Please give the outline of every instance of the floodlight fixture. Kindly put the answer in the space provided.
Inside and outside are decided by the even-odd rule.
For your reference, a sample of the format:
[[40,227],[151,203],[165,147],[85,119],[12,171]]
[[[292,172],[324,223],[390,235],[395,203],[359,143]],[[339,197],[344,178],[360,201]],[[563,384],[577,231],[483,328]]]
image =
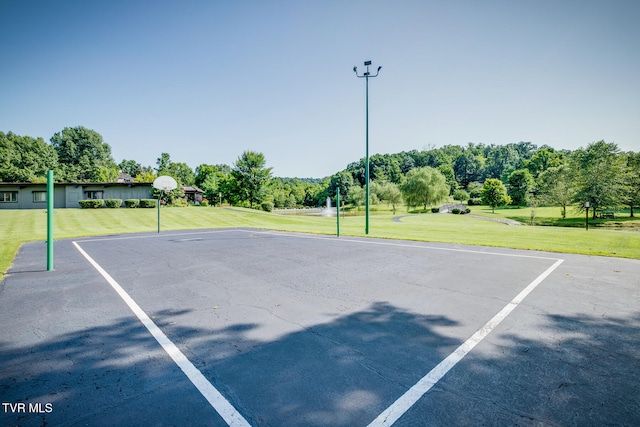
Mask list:
[[365,61],[364,64],[366,66],[370,66],[372,62],[369,60],[370,61]]

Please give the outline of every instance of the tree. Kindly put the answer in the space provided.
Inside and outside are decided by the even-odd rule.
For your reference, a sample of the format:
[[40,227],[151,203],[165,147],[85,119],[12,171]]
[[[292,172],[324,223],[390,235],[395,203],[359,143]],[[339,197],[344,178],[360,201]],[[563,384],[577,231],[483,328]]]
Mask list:
[[432,205],[445,199],[449,194],[449,187],[446,183],[446,179],[442,173],[435,169],[430,167],[413,168],[406,176],[406,181],[401,187],[401,193],[409,208],[423,205],[423,210],[427,210],[427,205]]
[[341,200],[348,200],[349,196],[349,190],[353,187],[354,183],[353,177],[349,172],[345,171],[341,171],[333,175],[330,180],[328,187],[328,196],[334,198],[338,190],[339,191]]
[[124,173],[129,174],[133,179],[142,172],[142,165],[134,160],[129,160],[123,159],[118,165],[119,169]]
[[445,177],[447,185],[450,187],[450,195],[458,188],[458,184],[455,178],[455,172],[450,164],[443,164],[437,167],[437,168]]
[[549,168],[541,173],[538,178],[538,186],[544,204],[557,205],[561,206],[561,215],[563,219],[566,218],[566,208],[573,201],[575,190],[575,180],[570,167],[565,164]]
[[507,194],[506,190],[503,183],[498,179],[494,178],[490,178],[485,180],[482,191],[482,199],[484,203],[492,207],[492,212],[495,213],[495,207],[507,205],[511,202],[511,198]]
[[391,204],[394,215],[396,211],[396,205],[402,202],[402,195],[399,187],[397,184],[390,182],[385,182],[381,187],[381,193],[380,195],[382,199],[387,201],[388,204]]
[[169,168],[172,162],[169,153],[163,152],[159,158],[157,158],[156,162],[157,168],[156,168],[158,176],[167,175],[168,173]]
[[204,198],[208,200],[211,204],[215,204],[218,199],[218,182],[219,180],[217,174],[218,170],[215,166],[204,164],[202,164],[196,168],[195,185],[204,191]]
[[43,139],[17,135],[10,132],[6,134],[0,131],[0,182],[31,182],[45,179],[47,170],[55,170],[57,163],[57,155],[54,149],[45,143]]
[[245,151],[236,161],[230,175],[236,183],[234,190],[237,200],[241,202],[248,201],[251,208],[256,204],[258,205],[262,202],[262,198],[264,194],[264,187],[271,176],[271,168],[267,168],[264,156],[264,154],[251,151]]
[[533,178],[528,170],[524,169],[520,169],[511,173],[508,178],[509,189],[508,190],[508,194],[511,198],[514,205],[526,205],[529,198],[529,193],[534,183]]
[[104,143],[101,135],[93,130],[79,126],[74,128],[66,128],[52,136],[51,143],[58,156],[58,161],[61,167],[59,171],[61,180],[82,182],[87,181],[99,182],[101,177],[110,176],[109,170],[117,170],[117,166],[111,155],[111,148],[108,144]]
[[634,153],[633,151],[626,154],[627,161],[626,162],[626,171],[624,179],[623,202],[626,205],[630,207],[630,217],[634,217],[634,207],[640,206],[640,152]]
[[503,175],[507,175],[516,170],[520,162],[520,156],[513,143],[508,145],[496,146],[489,146],[487,152],[487,158],[485,170],[485,176],[488,178],[494,178],[501,179]]
[[155,171],[152,167],[148,166],[142,168],[141,172],[138,173],[134,179],[134,182],[147,182],[152,183],[157,177],[157,175]]
[[354,184],[348,191],[348,197],[346,200],[351,204],[355,206],[358,210],[365,203],[366,197],[366,193],[365,188],[361,187],[357,184]]
[[536,178],[543,172],[553,167],[560,166],[564,161],[564,153],[555,151],[552,147],[543,146],[532,155],[530,159],[524,162],[524,167],[529,170],[533,177]]
[[607,143],[603,140],[588,145],[586,149],[580,149],[573,152],[570,161],[576,179],[577,189],[574,200],[578,209],[583,210],[585,201],[589,201],[593,211],[593,218],[595,219],[598,211],[602,211],[606,209],[614,209],[623,203],[625,168],[625,160],[615,143]]
[[456,179],[462,188],[467,188],[468,183],[481,179],[484,167],[484,158],[474,154],[469,150],[467,148],[455,161],[453,167]]
[[180,162],[173,162],[168,153],[163,152],[160,157],[156,159],[157,171],[158,176],[162,176],[165,175],[173,177],[179,185],[187,186],[191,186],[195,184],[195,175],[193,171],[186,163]]
[[195,182],[195,175],[193,171],[186,163],[180,162],[173,162],[170,166],[167,171],[167,175],[174,177],[179,184],[187,186],[192,186]]

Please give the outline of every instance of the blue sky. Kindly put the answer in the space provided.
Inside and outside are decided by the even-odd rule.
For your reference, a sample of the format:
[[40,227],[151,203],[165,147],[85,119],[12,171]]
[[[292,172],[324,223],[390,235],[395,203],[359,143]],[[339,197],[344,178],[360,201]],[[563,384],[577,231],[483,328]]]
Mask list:
[[200,164],[232,164],[244,150],[261,151],[275,176],[325,177],[365,156],[365,81],[354,76],[354,64],[362,71],[365,59],[382,68],[379,77],[370,80],[370,154],[398,152],[450,144],[531,142],[556,148],[575,149],[601,139],[617,143],[622,150],[640,151],[640,3],[636,0],[382,1],[292,1],[174,1],[96,0],[62,1],[0,0],[0,55],[0,130],[46,139],[66,127],[84,126],[99,132],[111,147],[114,160],[131,159],[152,166],[163,151],[194,168]]

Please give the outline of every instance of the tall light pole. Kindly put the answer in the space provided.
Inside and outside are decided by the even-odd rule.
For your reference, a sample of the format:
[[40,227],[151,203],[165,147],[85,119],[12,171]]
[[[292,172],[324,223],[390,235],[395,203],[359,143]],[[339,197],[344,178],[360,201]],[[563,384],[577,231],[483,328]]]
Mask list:
[[365,169],[366,192],[365,211],[365,234],[369,235],[369,205],[370,201],[369,180],[369,146],[368,137],[369,133],[368,124],[368,82],[369,78],[377,77],[382,67],[380,65],[378,68],[375,75],[370,75],[369,67],[371,64],[371,60],[363,62],[366,67],[366,72],[362,75],[358,75],[356,66],[352,67],[354,72],[358,78],[365,78],[366,84],[366,146]]

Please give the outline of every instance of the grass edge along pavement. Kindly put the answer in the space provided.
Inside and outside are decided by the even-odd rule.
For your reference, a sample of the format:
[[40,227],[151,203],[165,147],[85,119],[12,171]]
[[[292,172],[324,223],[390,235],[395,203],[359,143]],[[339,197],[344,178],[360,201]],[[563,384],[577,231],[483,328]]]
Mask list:
[[[462,215],[428,214],[406,214],[399,223],[390,220],[395,216],[388,212],[372,214],[369,237],[499,247],[640,259],[640,232],[602,229],[583,229],[571,227],[537,227],[525,226],[515,227]],[[216,228],[251,228],[330,235],[336,235],[336,217],[301,216],[283,215],[242,208],[187,207],[183,208],[163,208],[161,223],[162,231]],[[141,232],[157,232],[157,213],[155,209],[59,209],[55,211],[55,228],[54,235],[56,239]],[[46,240],[46,212],[41,210],[0,210],[0,281],[4,277],[23,242]],[[364,237],[364,216],[341,218],[341,235]],[[46,254],[43,250],[43,266],[46,266]]]

